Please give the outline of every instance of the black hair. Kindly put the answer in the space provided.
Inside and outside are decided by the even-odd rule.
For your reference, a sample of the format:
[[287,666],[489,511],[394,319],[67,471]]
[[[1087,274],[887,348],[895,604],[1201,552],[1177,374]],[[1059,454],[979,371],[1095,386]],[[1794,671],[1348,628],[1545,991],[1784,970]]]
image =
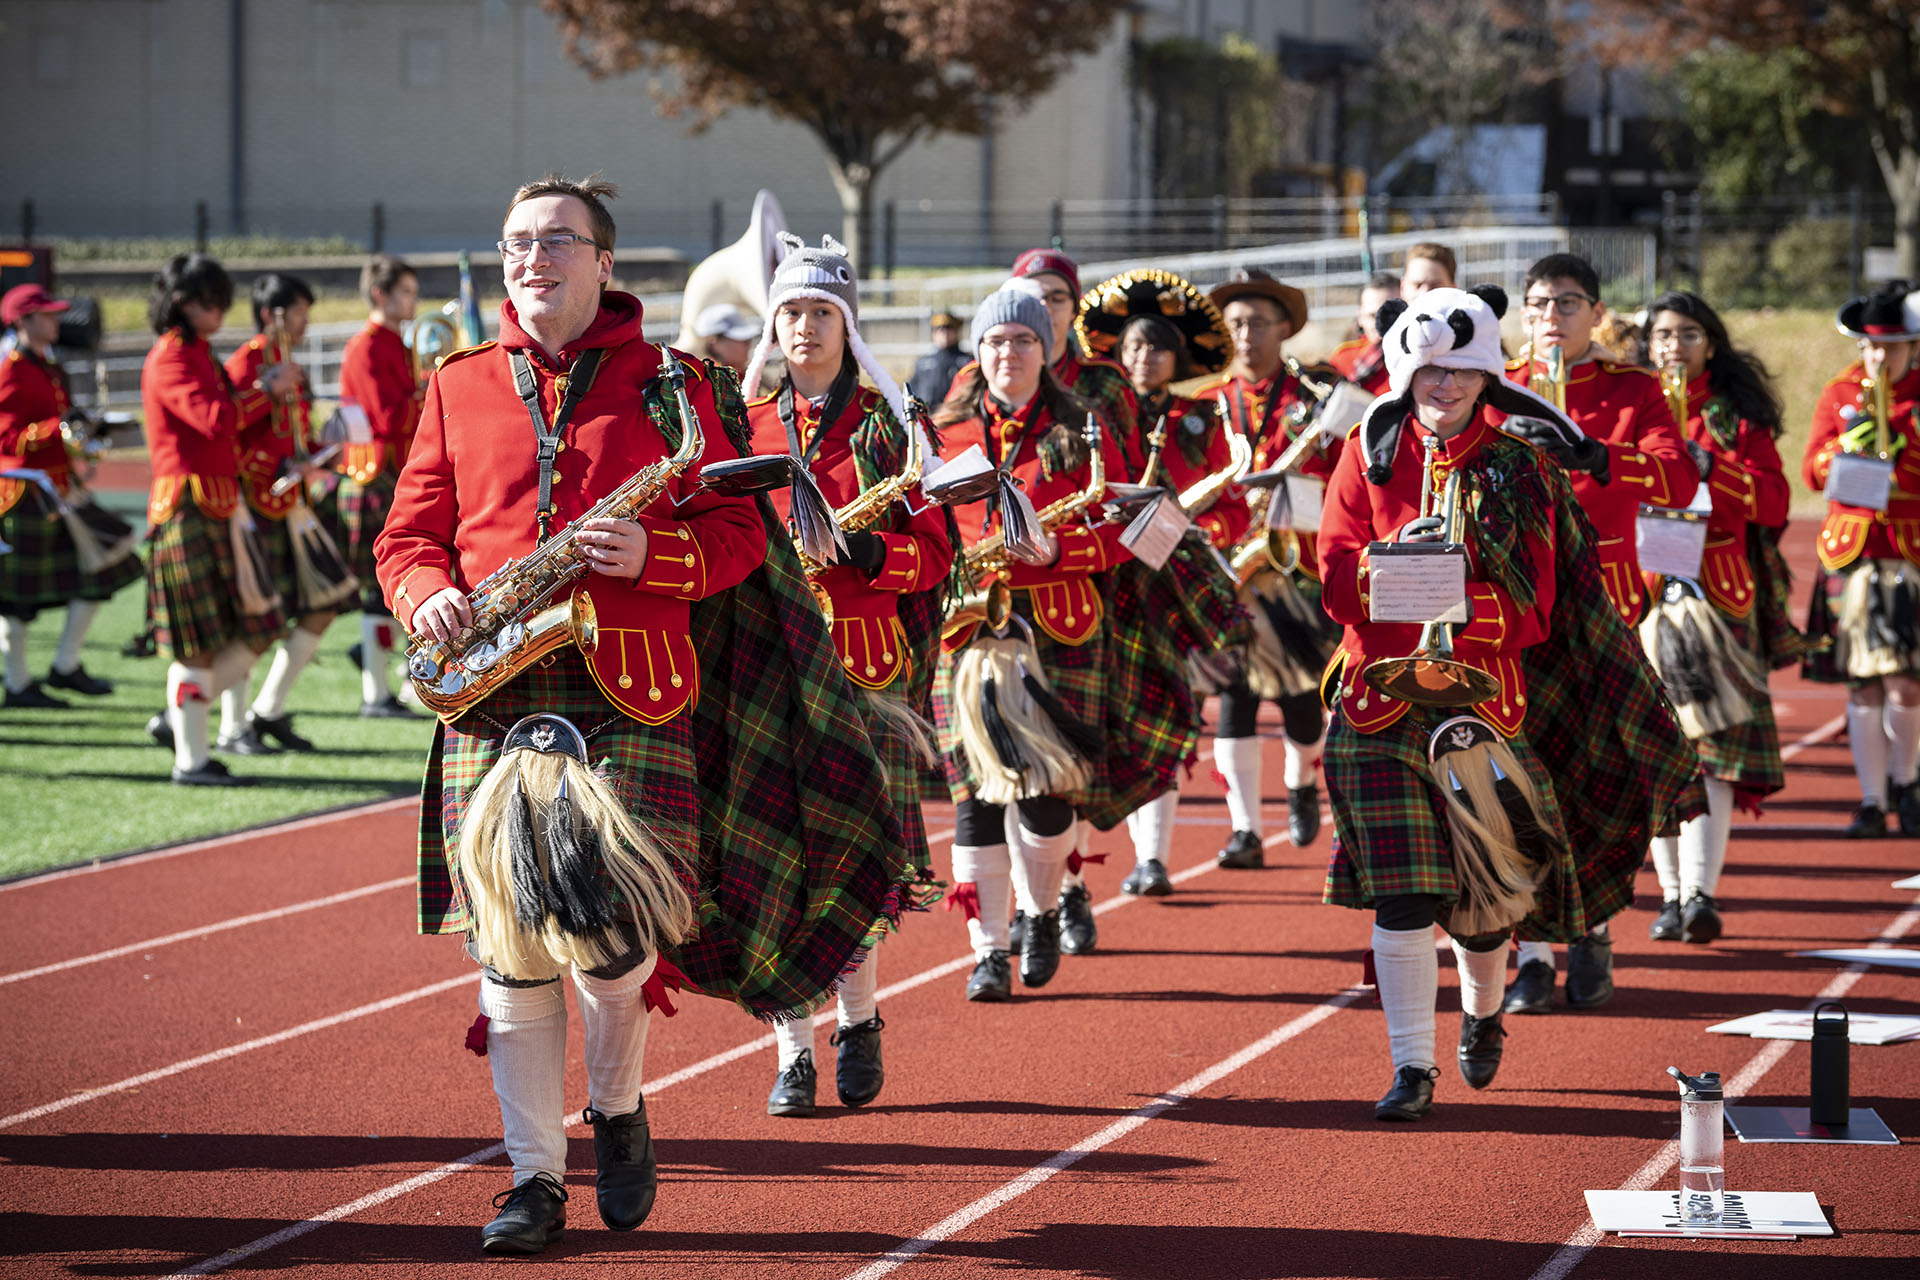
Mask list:
[[1180,381],[1194,376],[1195,370],[1189,348],[1176,327],[1162,316],[1143,314],[1131,318],[1123,327],[1113,353],[1117,357],[1131,333],[1141,330],[1152,349],[1169,351],[1174,355],[1175,365],[1172,380]]
[[184,303],[195,302],[223,311],[231,308],[234,292],[231,277],[216,260],[204,253],[178,254],[154,278],[149,310],[150,326],[158,336],[175,330],[191,336],[191,327],[182,310]]
[[364,264],[360,277],[360,291],[364,300],[371,306],[375,289],[389,295],[402,279],[411,276],[417,277],[413,268],[400,258],[386,253],[376,253]]
[[1671,311],[1697,322],[1705,332],[1713,351],[1706,364],[1715,391],[1725,396],[1738,416],[1760,427],[1777,439],[1783,433],[1782,404],[1768,371],[1758,356],[1733,346],[1723,321],[1705,300],[1690,291],[1671,291],[1656,298],[1647,310],[1646,331],[1649,341],[1655,320],[1662,311]]
[[1565,278],[1574,280],[1591,299],[1600,300],[1600,286],[1597,272],[1586,259],[1572,253],[1555,253],[1544,256],[1533,264],[1527,272],[1523,289],[1541,281]]
[[251,290],[251,302],[256,331],[264,331],[277,311],[283,311],[302,301],[311,306],[316,298],[309,286],[299,277],[277,273],[268,273],[256,278]]

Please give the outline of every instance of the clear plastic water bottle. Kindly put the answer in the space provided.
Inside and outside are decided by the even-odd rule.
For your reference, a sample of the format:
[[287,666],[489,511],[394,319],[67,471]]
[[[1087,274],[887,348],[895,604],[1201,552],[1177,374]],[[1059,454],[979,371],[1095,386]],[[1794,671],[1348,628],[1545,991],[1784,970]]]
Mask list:
[[1670,1066],[1667,1070],[1681,1085],[1682,1121],[1680,1140],[1680,1165],[1679,1212],[1682,1225],[1714,1225],[1721,1220],[1724,1210],[1724,1098],[1720,1074],[1714,1071],[1691,1077]]

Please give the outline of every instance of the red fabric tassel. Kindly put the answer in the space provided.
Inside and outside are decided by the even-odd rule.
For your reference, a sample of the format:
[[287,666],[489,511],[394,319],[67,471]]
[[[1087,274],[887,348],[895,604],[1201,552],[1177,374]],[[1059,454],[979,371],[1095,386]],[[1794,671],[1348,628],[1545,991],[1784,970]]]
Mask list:
[[491,1020],[488,1015],[480,1014],[467,1031],[464,1048],[479,1057],[486,1057],[488,1052],[488,1028]]
[[1382,1004],[1378,988],[1378,983],[1373,950],[1370,948],[1363,952],[1361,985],[1374,988],[1374,1000],[1376,1005]]
[[1224,792],[1230,791],[1229,781],[1226,776],[1216,765],[1210,772],[1211,780]]
[[190,699],[204,703],[210,701],[205,692],[196,682],[184,682],[177,687],[175,707],[184,707],[185,703]]
[[973,921],[980,918],[979,900],[977,884],[973,882],[957,882],[950,890],[944,902],[944,909],[950,912],[958,906],[964,913],[966,920]]
[[653,973],[643,982],[642,991],[645,1007],[650,1011],[658,1009],[668,1018],[677,1015],[677,1008],[667,994],[669,990],[678,991],[686,985],[687,979],[683,972],[663,956],[657,958]]
[[391,624],[376,624],[375,633],[376,642],[381,649],[391,651],[394,647],[395,634]]
[[1068,872],[1078,874],[1086,864],[1105,864],[1110,856],[1105,853],[1082,855],[1076,852],[1070,852],[1067,861]]
[[1191,750],[1182,763],[1186,780],[1191,782],[1195,772],[1199,758],[1198,749]]
[[1737,809],[1750,814],[1756,820],[1761,818],[1765,793],[1755,789],[1736,785],[1733,789],[1734,800]]

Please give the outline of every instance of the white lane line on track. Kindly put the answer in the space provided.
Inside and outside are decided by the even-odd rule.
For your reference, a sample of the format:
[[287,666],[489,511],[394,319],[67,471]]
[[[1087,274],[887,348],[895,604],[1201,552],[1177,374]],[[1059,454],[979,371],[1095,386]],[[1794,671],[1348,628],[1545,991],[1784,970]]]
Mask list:
[[143,951],[343,903],[415,883],[415,876],[409,875],[326,896],[242,916],[82,956],[0,976],[0,986],[108,960]]
[[[167,1278],[210,1275],[325,1226],[432,1184],[504,1154],[504,1144],[497,1143],[331,1209],[178,1272]],[[650,1096],[772,1047],[775,1038],[770,1032],[644,1084],[642,1096]],[[969,953],[879,989],[875,999],[885,999],[971,967],[975,958]],[[1180,885],[1217,868],[1213,862],[1206,861],[1170,876],[1172,882]],[[1105,914],[1138,899],[1120,894],[1093,906],[1095,915]],[[833,1009],[815,1016],[814,1024],[817,1028],[837,1018]],[[1270,848],[1284,837],[1277,834],[1262,842]],[[930,839],[947,839],[954,833],[949,830],[933,834]]]
[[477,969],[469,974],[435,983],[264,1036],[187,1059],[107,1085],[88,1090],[5,1117],[0,1117],[0,1131],[104,1097],[132,1089],[195,1069],[382,1012],[462,986],[476,983],[481,975]]
[[1158,1095],[1156,1100],[1139,1108],[936,1223],[867,1266],[851,1274],[846,1280],[879,1280],[944,1240],[951,1238],[995,1210],[1034,1189],[1087,1156],[1115,1142],[1345,1008],[1365,993],[1362,988],[1352,987],[1314,1007],[1204,1071]]
[[251,840],[276,838],[343,820],[378,815],[394,810],[417,806],[418,796],[410,795],[336,811],[129,855],[109,858],[77,866],[59,869],[0,884],[0,893],[16,891],[74,877],[88,875],[214,849]]
[[1796,741],[1782,748],[1781,753],[1783,762],[1794,758],[1810,747],[1823,744],[1835,737],[1846,728],[1846,716],[1842,714],[1825,723]]
[[[1564,1280],[1605,1237],[1589,1220],[1582,1224],[1529,1280]],[[1724,1092],[1730,1101],[1750,1093],[1797,1041],[1771,1040],[1727,1083]],[[1619,1186],[1621,1190],[1649,1190],[1666,1177],[1679,1159],[1678,1139],[1666,1142],[1643,1166]],[[1920,921],[1920,901],[1904,910],[1868,947],[1885,949],[1904,938]],[[1808,1004],[1843,997],[1871,967],[1854,963],[1835,976]]]

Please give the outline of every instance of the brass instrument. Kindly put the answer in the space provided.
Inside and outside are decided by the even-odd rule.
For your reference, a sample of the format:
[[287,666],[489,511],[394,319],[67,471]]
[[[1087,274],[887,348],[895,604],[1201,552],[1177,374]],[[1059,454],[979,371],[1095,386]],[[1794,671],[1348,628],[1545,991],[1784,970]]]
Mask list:
[[1888,378],[1867,376],[1861,382],[1861,403],[1871,411],[1874,422],[1875,456],[1884,462],[1890,460],[1889,436],[1890,412],[1890,386]]
[[1282,362],[1287,371],[1313,396],[1316,405],[1323,404],[1332,393],[1334,388],[1332,383],[1321,382],[1309,377],[1300,363],[1294,356],[1284,356]]
[[[883,518],[895,502],[919,484],[925,469],[924,437],[918,426],[918,419],[925,409],[909,392],[905,400],[908,420],[903,424],[907,440],[901,469],[896,475],[867,489],[833,513],[835,522],[844,533],[866,530]],[[832,600],[816,580],[829,566],[808,557],[797,536],[792,540],[811,589],[829,626],[833,623]]]
[[[1453,658],[1453,624],[1429,621],[1423,625],[1415,651],[1406,657],[1376,660],[1361,675],[1371,688],[1387,696],[1418,705],[1453,707],[1477,704],[1497,695],[1500,683],[1493,675]],[[1448,474],[1440,509],[1444,543],[1462,545],[1465,533],[1465,516],[1460,499],[1461,481],[1458,469]],[[1439,447],[1435,441],[1428,440],[1420,514],[1424,518],[1432,515],[1435,460]]]
[[416,381],[423,381],[437,366],[439,359],[462,347],[457,324],[460,318],[460,304],[457,299],[448,301],[439,312],[419,315],[407,324],[403,335],[407,345],[411,364]]
[[1567,374],[1564,351],[1560,346],[1548,347],[1543,361],[1546,367],[1545,373],[1533,373],[1531,367],[1533,358],[1529,346],[1529,389],[1551,403],[1563,413],[1566,409]]
[[1227,433],[1229,458],[1225,467],[1202,478],[1178,494],[1178,501],[1183,511],[1190,516],[1197,516],[1209,510],[1229,488],[1247,474],[1252,462],[1252,447],[1243,435],[1229,429]]
[[1155,486],[1162,463],[1166,437],[1166,416],[1163,412],[1159,417],[1148,438],[1149,452],[1147,459],[1137,483],[1143,487]]
[[1685,366],[1677,361],[1665,365],[1659,372],[1659,379],[1677,427],[1684,431],[1688,415],[1687,375]]
[[[1272,485],[1256,488],[1248,503],[1251,519],[1248,532],[1226,557],[1230,569],[1239,584],[1244,585],[1266,568],[1289,574],[1301,561],[1298,535],[1291,530],[1270,527],[1266,520],[1275,490],[1284,478]],[[1271,470],[1282,477],[1298,463],[1322,430],[1322,422],[1318,419],[1297,436]],[[1251,463],[1251,441],[1229,428],[1231,437],[1247,450],[1249,467]],[[1230,421],[1226,399],[1223,391],[1219,400],[1222,419]],[[1244,467],[1235,480],[1247,474]]]
[[473,622],[450,639],[438,642],[410,636],[406,652],[407,668],[421,701],[448,724],[543,657],[570,641],[588,655],[597,649],[597,621],[590,596],[569,586],[590,571],[577,539],[584,523],[599,519],[630,519],[651,503],[705,451],[704,432],[686,394],[684,367],[662,346],[663,372],[674,394],[682,422],[682,440],[676,453],[641,469],[577,519],[522,558],[508,561],[476,584],[468,597]]
[[[982,622],[996,633],[1004,631],[1012,617],[1012,589],[1005,579],[1015,557],[1005,544],[1003,516],[1002,527],[965,550],[963,562],[977,589],[963,597],[952,609],[942,626],[943,638]],[[1106,484],[1099,419],[1089,411],[1083,435],[1091,450],[1086,487],[1063,497],[1036,513],[1042,529],[1050,533],[1100,501],[1105,494]]]

